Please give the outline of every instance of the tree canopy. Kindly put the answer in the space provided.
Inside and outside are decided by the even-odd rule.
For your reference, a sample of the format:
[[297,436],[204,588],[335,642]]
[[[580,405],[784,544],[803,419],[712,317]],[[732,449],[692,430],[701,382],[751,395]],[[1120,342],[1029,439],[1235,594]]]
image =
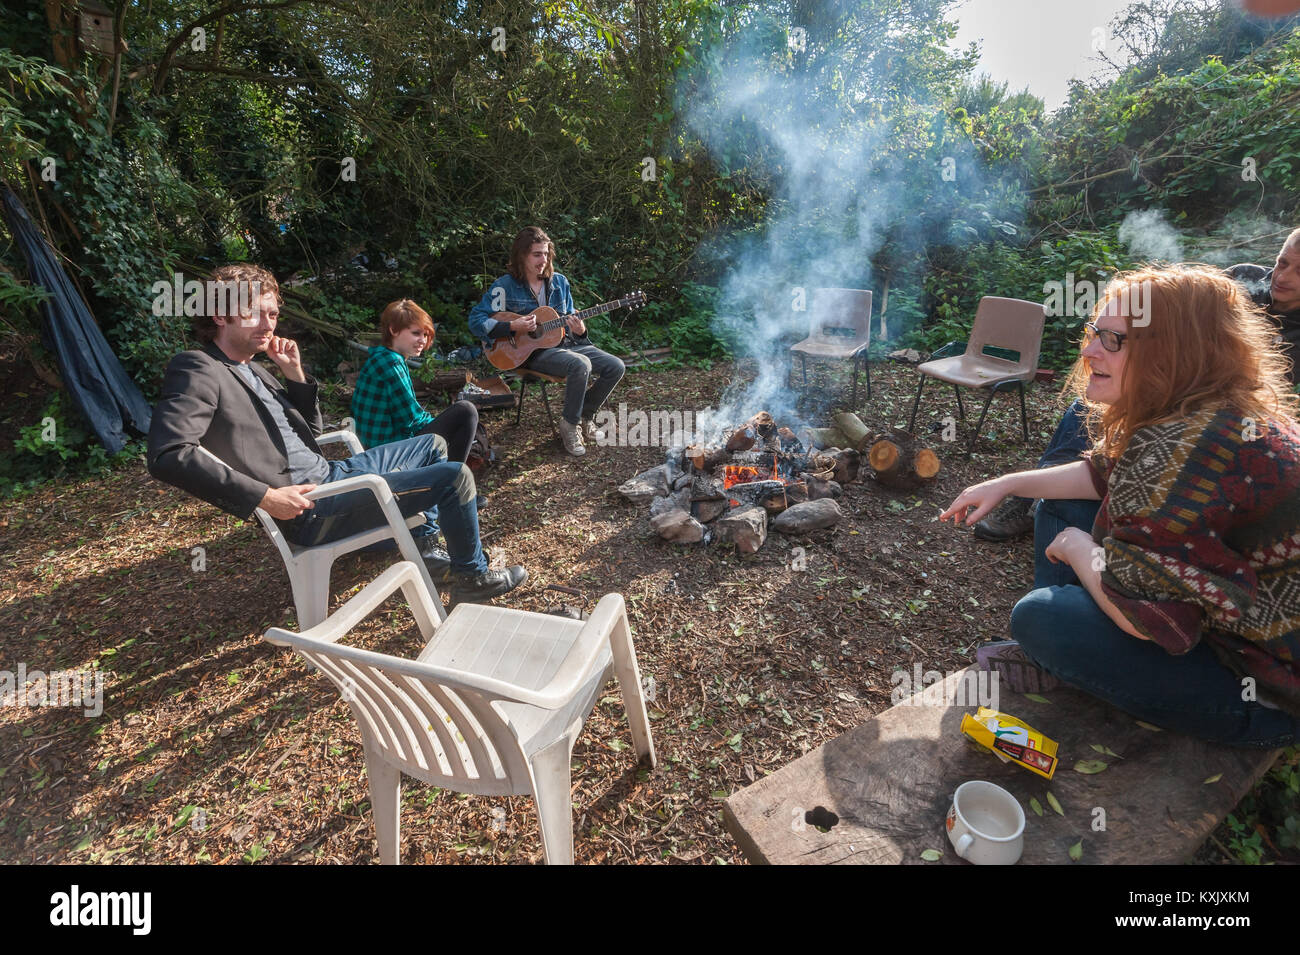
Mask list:
[[[1102,277],[1144,256],[1119,238],[1128,215],[1157,208],[1183,239],[1185,256],[1228,262],[1263,257],[1293,223],[1300,140],[1300,42],[1293,22],[1246,19],[1228,0],[1154,0],[1132,4],[1110,27],[1132,64],[1093,84],[1074,84],[1067,105],[1049,115],[1040,99],[976,73],[977,51],[955,46],[954,0],[561,0],[531,5],[492,0],[115,0],[107,52],[79,37],[75,0],[30,0],[0,26],[0,175],[17,190],[48,234],[128,369],[150,394],[169,355],[186,346],[186,320],[153,315],[150,288],[176,272],[197,276],[225,260],[256,259],[291,284],[289,314],[322,364],[343,355],[342,338],[371,329],[384,302],[405,295],[420,301],[439,323],[439,347],[468,341],[464,313],[504,265],[509,239],[523,224],[541,223],[554,237],[580,307],[644,287],[651,307],[593,323],[597,343],[616,350],[670,344],[680,361],[724,357],[734,326],[718,317],[758,307],[752,277],[874,288],[888,304],[890,343],[932,346],[963,336],[978,297],[993,293],[1040,299],[1047,280]],[[38,333],[40,292],[28,283],[20,254],[0,243],[0,334],[12,359],[55,381]],[[1064,320],[1049,327],[1044,360],[1067,362],[1075,329]]]

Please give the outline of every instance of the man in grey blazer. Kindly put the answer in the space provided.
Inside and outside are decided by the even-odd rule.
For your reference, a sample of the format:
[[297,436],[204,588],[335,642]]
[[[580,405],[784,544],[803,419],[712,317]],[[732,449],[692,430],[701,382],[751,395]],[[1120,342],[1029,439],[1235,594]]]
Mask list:
[[[219,268],[212,275],[224,288],[247,292],[233,308],[228,301],[196,320],[195,330],[206,347],[181,353],[169,363],[149,434],[148,467],[153,477],[178,487],[244,520],[259,506],[278,522],[289,541],[306,546],[329,542],[382,524],[382,512],[370,491],[351,492],[313,502],[304,496],[318,485],[360,474],[379,474],[390,487],[404,517],[437,508],[449,551],[437,549],[432,517],[411,533],[429,538],[421,548],[434,580],[450,580],[452,601],[479,601],[503,594],[522,583],[528,575],[521,566],[489,571],[479,540],[475,481],[465,464],[447,461],[445,440],[432,434],[379,446],[344,460],[325,460],[314,438],[323,428],[315,380],[305,374],[296,342],[274,335],[281,303],[277,281],[266,269],[240,263]],[[284,376],[284,384],[252,358],[264,351]],[[201,445],[221,460],[217,461],[199,451]]]

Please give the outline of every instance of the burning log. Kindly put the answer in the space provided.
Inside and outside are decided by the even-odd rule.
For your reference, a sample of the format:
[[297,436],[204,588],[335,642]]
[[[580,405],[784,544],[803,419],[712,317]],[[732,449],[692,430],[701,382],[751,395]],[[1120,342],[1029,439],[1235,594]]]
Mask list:
[[771,437],[776,430],[775,420],[767,411],[760,411],[752,417],[746,426],[753,429],[761,439],[767,439]]
[[730,454],[725,447],[713,448],[692,445],[683,451],[683,466],[690,462],[698,471],[710,472],[720,465],[728,462],[731,458]]
[[757,443],[758,437],[750,427],[742,427],[734,431],[728,438],[725,445],[726,451],[732,453],[751,450]]
[[760,443],[765,447],[772,448],[778,447],[775,437],[778,433],[775,421],[768,411],[761,411],[756,414],[746,423],[731,433],[725,444],[726,450],[731,453],[750,450]]
[[868,461],[880,483],[896,489],[910,490],[933,480],[940,471],[940,461],[934,451],[923,446],[915,436],[904,430],[895,428],[888,434],[880,434],[871,445]]
[[[774,498],[784,501],[784,493],[787,485],[778,480],[755,480],[732,485],[726,492],[733,499],[744,505],[754,505],[767,507],[768,501]],[[783,502],[780,509],[785,509]]]

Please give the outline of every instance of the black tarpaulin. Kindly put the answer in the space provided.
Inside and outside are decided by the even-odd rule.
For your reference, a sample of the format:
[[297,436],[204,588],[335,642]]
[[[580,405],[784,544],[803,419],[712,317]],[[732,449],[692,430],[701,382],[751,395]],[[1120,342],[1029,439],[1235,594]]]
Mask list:
[[126,426],[142,435],[148,433],[152,411],[137,386],[126,373],[55,256],[53,249],[32,221],[16,194],[7,184],[2,184],[3,213],[8,227],[27,262],[31,281],[49,291],[50,297],[41,307],[45,320],[42,331],[45,344],[54,353],[65,388],[105,448],[113,454],[122,449],[128,439]]

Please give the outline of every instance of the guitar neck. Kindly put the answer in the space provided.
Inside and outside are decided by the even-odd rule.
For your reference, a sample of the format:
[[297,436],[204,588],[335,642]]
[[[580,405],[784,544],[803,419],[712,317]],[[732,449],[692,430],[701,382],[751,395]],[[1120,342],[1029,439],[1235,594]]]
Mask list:
[[590,317],[600,315],[620,307],[625,303],[622,299],[605,303],[542,323],[538,325],[538,331],[547,331],[564,326],[571,320],[584,320]]
[[568,317],[583,320],[589,317],[597,316],[621,307],[625,304],[625,300],[620,299],[589,308],[578,312]]

